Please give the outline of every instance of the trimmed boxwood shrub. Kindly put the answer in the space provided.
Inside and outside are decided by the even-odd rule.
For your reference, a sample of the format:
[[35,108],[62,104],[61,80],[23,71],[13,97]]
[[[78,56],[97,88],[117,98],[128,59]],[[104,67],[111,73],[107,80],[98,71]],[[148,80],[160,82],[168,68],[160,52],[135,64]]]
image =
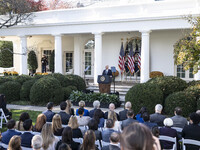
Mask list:
[[35,79],[39,79],[43,77],[43,75],[34,75],[33,79],[34,78]]
[[55,104],[59,104],[63,99],[64,98],[63,91],[61,85],[59,81],[53,77],[47,76],[45,76],[40,79],[37,80],[33,85],[30,92],[30,99],[32,104],[38,104],[42,103],[45,104],[50,101],[54,102]]
[[8,81],[4,83],[0,86],[0,93],[1,93],[5,94],[7,102],[18,101],[20,100],[20,94],[21,84],[17,82],[13,81]]
[[48,75],[51,76],[55,78],[60,82],[61,86],[64,86],[65,76],[59,73],[53,73]]
[[72,91],[76,91],[78,89],[74,86],[67,86],[69,87],[65,87],[61,88],[63,89],[64,96],[64,100],[67,100],[72,92]]
[[189,86],[193,86],[199,84],[200,84],[200,80],[195,81],[194,79],[192,82],[191,80],[188,84],[188,88]]
[[135,113],[139,112],[140,108],[144,106],[147,107],[148,111],[153,114],[156,103],[157,104],[161,104],[163,100],[163,94],[160,88],[155,84],[144,83],[142,84],[138,84],[132,87],[127,93],[125,97],[125,100],[126,102],[129,101],[132,103],[132,107],[135,112]]
[[76,86],[79,91],[82,91],[86,89],[86,85],[84,79],[81,77],[77,75],[75,75],[69,74],[71,75],[66,75],[65,77],[65,81],[63,86],[65,87],[73,85],[74,86]]
[[182,108],[182,112],[183,116],[188,117],[188,115],[192,112],[196,111],[196,99],[193,94],[189,93],[190,92],[181,91],[180,92],[176,92],[172,94],[171,94],[166,98],[165,103],[165,110],[168,115],[174,115],[174,111],[175,107],[177,107],[178,106]]
[[169,76],[163,76],[165,77],[160,77],[154,78],[149,80],[148,83],[150,83],[157,84],[163,92],[164,100],[169,94],[173,94],[172,93],[184,90],[187,86],[187,85],[186,81],[183,80],[177,77]]
[[11,76],[1,76],[0,79],[0,85],[8,81],[12,81],[13,80]]
[[23,83],[23,84],[20,91],[20,100],[23,101],[30,101],[30,96],[29,98],[31,88],[36,81],[36,79],[31,79],[33,80],[29,80]]
[[19,82],[22,86],[23,84],[23,83],[27,81],[32,79],[32,77],[28,75],[22,75],[18,76],[14,76],[13,79],[14,81]]

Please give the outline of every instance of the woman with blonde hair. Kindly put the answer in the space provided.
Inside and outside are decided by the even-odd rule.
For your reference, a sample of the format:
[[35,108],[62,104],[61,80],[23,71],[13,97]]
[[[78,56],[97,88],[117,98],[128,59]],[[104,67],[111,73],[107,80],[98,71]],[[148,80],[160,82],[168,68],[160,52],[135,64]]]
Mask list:
[[43,126],[42,130],[41,135],[43,139],[43,143],[42,148],[45,150],[55,150],[57,144],[59,140],[59,138],[54,136],[52,126],[50,123],[47,123]]
[[77,116],[71,116],[68,123],[68,126],[72,128],[73,136],[73,138],[82,138],[83,136],[81,131],[79,127],[78,121],[76,117]]
[[33,126],[33,131],[37,132],[41,132],[42,130],[43,125],[46,123],[46,116],[43,114],[39,114],[37,117],[35,126]]
[[66,100],[67,105],[66,110],[65,110],[67,114],[75,116],[74,115],[74,109],[70,107],[72,106],[72,105],[70,100]]
[[52,126],[53,132],[55,136],[61,136],[62,134],[63,129],[62,126],[61,116],[59,114],[55,114],[53,117],[52,122]]
[[[113,111],[109,111],[108,114],[108,119],[109,119],[113,120],[114,124],[114,125],[113,129],[117,131],[121,131],[121,127],[120,123],[117,119],[117,116],[115,112]],[[103,126],[106,127],[106,125]]]
[[22,150],[21,145],[21,137],[16,135],[12,137],[9,142],[8,146],[8,150]]

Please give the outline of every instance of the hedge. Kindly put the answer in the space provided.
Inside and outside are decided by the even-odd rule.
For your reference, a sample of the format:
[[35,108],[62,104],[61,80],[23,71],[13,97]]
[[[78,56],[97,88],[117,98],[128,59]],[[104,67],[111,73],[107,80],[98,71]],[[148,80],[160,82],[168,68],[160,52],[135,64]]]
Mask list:
[[44,76],[36,81],[33,85],[30,92],[30,99],[32,104],[38,104],[42,103],[45,104],[50,101],[54,102],[55,104],[59,104],[63,99],[64,97],[62,87],[59,81],[53,77],[48,76]]
[[196,99],[193,94],[189,93],[190,92],[181,91],[180,92],[176,92],[172,94],[171,94],[166,98],[165,103],[165,110],[168,115],[174,115],[174,111],[175,107],[179,106],[180,107],[182,108],[182,112],[183,116],[188,117],[190,113],[194,112],[195,110],[196,112],[196,105],[197,107]]
[[23,84],[23,83],[27,81],[32,79],[32,77],[28,75],[21,75],[19,76],[13,76],[13,80],[20,83],[22,86]]
[[53,73],[48,75],[51,76],[55,78],[60,82],[61,86],[64,86],[65,85],[64,81],[65,83],[65,76],[63,74],[59,73]]
[[0,93],[5,94],[7,102],[19,101],[20,99],[20,94],[21,84],[17,82],[13,81],[8,81],[6,82],[2,84],[1,83],[0,89]]
[[64,95],[64,99],[67,100],[72,92],[72,91],[76,91],[78,89],[74,86],[67,86],[69,87],[64,87],[62,88]]
[[149,112],[149,113],[153,113],[155,109],[155,105],[157,104],[161,104],[163,100],[163,93],[161,89],[156,84],[144,83],[142,84],[138,84],[132,87],[127,93],[125,97],[125,100],[126,102],[129,101],[132,103],[132,107],[135,112],[135,113],[139,112],[140,108],[146,106]]
[[12,81],[13,80],[12,77],[8,76],[4,77],[6,76],[0,76],[0,85],[8,81]]
[[30,96],[29,98],[31,88],[36,81],[36,79],[31,79],[33,80],[29,80],[23,83],[23,84],[20,91],[20,100],[23,101],[30,101]]

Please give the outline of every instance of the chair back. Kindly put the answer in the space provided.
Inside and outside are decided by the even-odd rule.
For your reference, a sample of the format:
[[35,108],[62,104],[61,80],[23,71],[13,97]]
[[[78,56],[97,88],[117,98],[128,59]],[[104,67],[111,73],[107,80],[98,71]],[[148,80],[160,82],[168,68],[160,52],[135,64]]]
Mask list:
[[170,150],[177,150],[176,139],[176,137],[172,138],[174,137],[165,136],[161,135],[159,136],[159,140],[168,141],[169,142],[173,142],[174,144],[173,143],[173,148]]
[[2,108],[0,108],[0,114],[1,112],[0,121],[0,128],[2,128],[3,123],[4,119],[6,124],[8,121]]
[[186,139],[182,138],[182,142],[183,150],[186,150],[186,148],[185,144],[188,144],[198,146],[200,147],[200,141],[191,139]]

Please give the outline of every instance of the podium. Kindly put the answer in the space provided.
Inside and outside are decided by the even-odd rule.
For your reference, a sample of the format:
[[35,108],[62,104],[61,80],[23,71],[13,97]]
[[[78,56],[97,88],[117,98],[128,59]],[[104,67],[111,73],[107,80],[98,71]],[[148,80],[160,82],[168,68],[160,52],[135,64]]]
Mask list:
[[98,78],[99,88],[99,92],[102,93],[110,93],[110,90],[112,79],[113,78],[107,75],[99,75]]

